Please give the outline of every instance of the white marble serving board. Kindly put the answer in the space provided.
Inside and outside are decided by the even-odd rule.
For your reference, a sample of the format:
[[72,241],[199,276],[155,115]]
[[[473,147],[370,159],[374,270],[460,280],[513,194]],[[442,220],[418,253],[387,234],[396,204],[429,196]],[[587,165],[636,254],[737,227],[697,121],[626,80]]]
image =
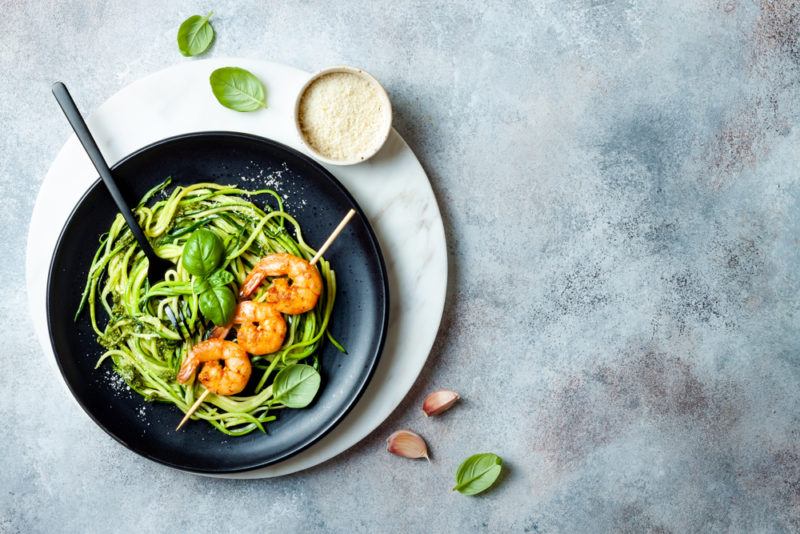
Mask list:
[[[381,152],[368,162],[348,167],[327,167],[347,187],[364,210],[380,241],[389,274],[391,305],[389,332],[380,363],[367,391],[349,415],[323,440],[301,453],[278,464],[238,475],[234,478],[272,477],[296,472],[324,462],[359,442],[389,416],[413,385],[426,360],[438,330],[443,309],[447,279],[446,245],[440,213],[426,174],[410,148],[394,130]],[[287,66],[258,60],[218,59],[187,61],[134,82],[111,97],[92,114],[88,122],[106,159],[112,164],[138,148],[169,136],[195,131],[224,130],[246,132],[270,138],[305,152],[294,130],[292,115],[294,96],[310,74]],[[29,305],[38,338],[53,363],[53,380],[62,380],[55,364],[46,324],[45,290],[49,264],[59,234],[73,206],[98,176],[74,136],[70,137],[59,153],[44,180],[33,211],[28,238],[26,268]],[[208,78],[213,69],[224,66],[239,66],[250,70],[264,82],[268,91],[268,108],[254,113],[238,113],[218,105],[210,90]],[[80,104],[80,86],[73,86],[73,93]]]

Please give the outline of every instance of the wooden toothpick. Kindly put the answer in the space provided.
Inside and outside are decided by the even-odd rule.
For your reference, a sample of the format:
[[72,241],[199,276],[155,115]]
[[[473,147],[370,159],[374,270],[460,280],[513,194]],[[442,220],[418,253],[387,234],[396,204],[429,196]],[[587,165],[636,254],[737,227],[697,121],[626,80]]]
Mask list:
[[350,209],[349,211],[318,250],[314,257],[310,260],[309,264],[314,265],[322,256],[356,213],[355,209]]
[[176,431],[180,429],[189,419],[193,414],[199,407],[205,399],[210,393],[210,390],[206,389],[198,398],[195,402],[189,409],[186,413],[184,417],[176,428]]
[[[312,265],[316,264],[318,261],[338,236],[356,213],[355,209],[350,209],[348,212],[319,249],[313,258],[308,262]],[[195,402],[189,409],[176,428],[177,432],[189,419],[211,392],[206,388],[203,393],[199,396]]]

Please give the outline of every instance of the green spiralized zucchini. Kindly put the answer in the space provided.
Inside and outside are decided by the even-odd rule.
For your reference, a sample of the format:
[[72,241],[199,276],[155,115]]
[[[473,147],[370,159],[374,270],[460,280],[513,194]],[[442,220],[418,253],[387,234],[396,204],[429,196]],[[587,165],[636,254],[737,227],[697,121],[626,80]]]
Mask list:
[[[147,279],[147,261],[121,216],[117,216],[108,231],[100,236],[100,243],[91,265],[81,302],[75,316],[77,321],[86,308],[99,343],[107,350],[98,359],[96,369],[108,361],[131,389],[149,401],[172,403],[185,413],[204,390],[198,383],[178,384],[176,374],[191,345],[202,340],[211,324],[206,325],[198,309],[198,296],[192,292],[192,277],[181,265],[180,259],[184,244],[194,230],[203,227],[216,233],[225,245],[223,268],[232,274],[237,288],[259,259],[270,253],[285,252],[310,260],[316,252],[304,241],[299,223],[284,210],[282,198],[272,189],[246,190],[231,186],[206,183],[175,187],[168,193],[171,180],[167,179],[146,193],[133,212],[157,254],[176,265],[166,273],[164,280],[150,286]],[[248,389],[252,394],[226,397],[210,394],[192,417],[206,421],[225,434],[238,437],[257,430],[264,431],[264,424],[275,419],[274,411],[283,407],[273,401],[271,384],[277,372],[289,365],[303,361],[319,367],[318,352],[326,337],[342,351],[341,345],[327,332],[336,293],[336,277],[328,262],[321,258],[317,264],[326,287],[315,308],[303,314],[286,316],[288,327],[283,347],[274,354],[252,357],[254,371]],[[181,311],[196,335],[188,342],[174,329],[165,312],[166,305]],[[270,201],[259,207],[253,200],[264,195]],[[262,287],[253,299],[262,302],[266,296]],[[98,311],[104,312],[105,323],[102,327]]]

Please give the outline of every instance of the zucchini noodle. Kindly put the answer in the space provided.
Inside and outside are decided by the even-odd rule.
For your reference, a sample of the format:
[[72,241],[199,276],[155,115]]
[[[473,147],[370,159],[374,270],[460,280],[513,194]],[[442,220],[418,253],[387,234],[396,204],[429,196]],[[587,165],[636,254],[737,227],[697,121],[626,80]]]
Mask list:
[[[108,361],[131,389],[147,400],[172,403],[185,413],[203,391],[199,383],[179,384],[175,376],[191,346],[201,341],[213,325],[206,324],[199,312],[198,297],[192,290],[192,278],[180,261],[184,244],[194,230],[202,227],[217,233],[226,248],[222,268],[234,275],[235,291],[259,259],[269,253],[286,252],[309,260],[316,252],[303,239],[300,225],[284,208],[282,198],[271,189],[249,190],[211,183],[198,183],[187,187],[177,186],[168,194],[169,178],[145,194],[133,212],[157,255],[176,264],[165,274],[165,279],[151,286],[147,279],[147,261],[121,216],[117,215],[109,230],[100,237],[100,245],[93,259],[76,318],[86,309],[99,342],[106,350],[99,358],[96,368]],[[239,436],[258,430],[264,431],[264,424],[275,419],[274,411],[283,407],[272,399],[272,380],[283,367],[303,361],[319,368],[318,351],[326,336],[338,350],[345,350],[331,336],[328,329],[336,291],[336,277],[328,262],[321,258],[317,263],[325,288],[315,308],[303,314],[287,316],[287,335],[280,350],[267,356],[252,356],[253,374],[244,395],[232,396],[209,395],[193,416],[206,421],[225,434]],[[165,310],[167,306],[183,315],[194,335],[188,342],[172,325]],[[265,195],[273,205],[258,206],[250,199]],[[265,284],[251,299],[262,302],[266,299]],[[98,312],[104,312],[107,320],[101,328]]]

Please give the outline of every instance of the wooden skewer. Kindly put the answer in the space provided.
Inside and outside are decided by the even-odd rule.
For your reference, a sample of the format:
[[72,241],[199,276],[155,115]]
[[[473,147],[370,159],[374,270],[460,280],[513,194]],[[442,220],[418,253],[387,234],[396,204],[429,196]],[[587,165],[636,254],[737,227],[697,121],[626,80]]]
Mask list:
[[[316,264],[317,262],[331,245],[356,213],[355,209],[350,209],[348,212],[319,249],[313,258],[308,262],[312,265]],[[210,393],[210,390],[206,389],[197,399],[187,412],[176,428],[177,432],[190,418],[203,402]]]
[[350,209],[349,211],[323,244],[318,250],[314,257],[308,262],[312,265],[316,264],[333,242],[356,213],[354,209]]
[[198,398],[195,402],[189,409],[186,413],[184,417],[176,428],[176,431],[180,429],[189,419],[191,416],[199,407],[205,399],[210,393],[210,390],[206,389]]

